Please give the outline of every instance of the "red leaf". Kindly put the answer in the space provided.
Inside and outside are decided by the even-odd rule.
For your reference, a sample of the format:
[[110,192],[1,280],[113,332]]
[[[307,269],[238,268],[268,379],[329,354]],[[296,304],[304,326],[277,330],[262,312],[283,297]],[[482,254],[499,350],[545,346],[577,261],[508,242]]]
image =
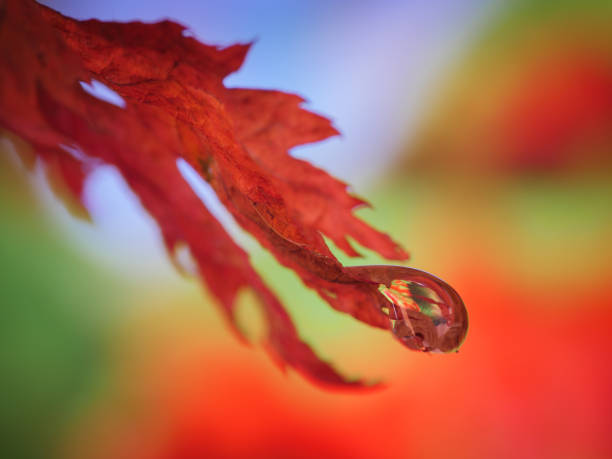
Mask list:
[[[327,119],[302,109],[300,97],[275,91],[225,88],[223,78],[239,68],[250,45],[235,45],[221,50],[182,36],[183,26],[167,21],[154,24],[75,21],[30,1],[8,0],[0,16],[0,57],[4,71],[0,75],[0,124],[29,142],[44,160],[60,170],[69,187],[78,196],[82,188],[83,166],[95,159],[116,166],[144,206],[158,222],[168,251],[172,254],[179,243],[188,245],[199,269],[199,275],[219,301],[229,321],[236,331],[233,310],[237,293],[242,287],[250,287],[258,294],[269,326],[268,345],[282,364],[288,364],[310,378],[329,384],[349,384],[300,340],[289,316],[249,263],[248,255],[232,241],[218,221],[211,215],[179,173],[176,162],[181,157],[190,164],[212,187],[239,224],[335,308],[372,325],[387,329],[391,323],[380,307],[389,302],[378,291],[379,280],[344,268],[332,254],[321,235],[326,235],[351,257],[359,254],[348,244],[347,236],[391,259],[407,259],[407,254],[388,237],[357,219],[351,212],[365,202],[348,194],[345,185],[318,168],[288,155],[289,148],[338,134]],[[104,102],[86,93],[79,83],[96,79],[117,92],[125,100],[125,109]],[[86,154],[81,157],[69,156],[59,145],[76,146]]]
[[59,149],[47,150],[41,148],[36,151],[44,162],[47,176],[52,187],[56,195],[62,199],[66,207],[73,215],[90,220],[90,216],[82,201],[82,194],[86,177],[86,173],[83,163],[77,159],[67,154]]

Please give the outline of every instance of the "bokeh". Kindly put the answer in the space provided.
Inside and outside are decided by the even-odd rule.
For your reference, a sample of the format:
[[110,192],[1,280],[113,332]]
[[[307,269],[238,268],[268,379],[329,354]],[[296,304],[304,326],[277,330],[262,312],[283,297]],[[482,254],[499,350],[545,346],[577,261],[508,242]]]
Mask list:
[[[249,252],[258,270],[287,306],[303,338],[346,374],[385,382],[382,388],[363,391],[331,391],[278,369],[259,345],[263,325],[249,291],[240,298],[240,318],[252,341],[250,348],[237,340],[217,312],[214,299],[192,278],[179,276],[166,255],[157,229],[113,169],[101,168],[89,178],[85,195],[93,222],[79,220],[55,197],[38,164],[18,162],[14,149],[28,149],[13,138],[0,144],[0,289],[2,294],[0,411],[3,457],[120,458],[288,457],[405,458],[603,458],[612,457],[612,201],[612,5],[604,0],[415,2],[82,2],[57,0],[44,3],[79,19],[154,20],[169,17],[187,25],[195,36],[209,44],[256,40],[243,69],[227,79],[227,85],[274,88],[306,95],[311,109],[333,118],[343,137],[293,150],[350,183],[375,206],[357,213],[401,242],[412,254],[408,265],[438,274],[461,292],[471,317],[467,340],[458,354],[430,356],[406,350],[388,334],[334,311],[236,227],[205,189],[201,196]],[[385,263],[364,249],[362,259],[339,258],[350,265]]]

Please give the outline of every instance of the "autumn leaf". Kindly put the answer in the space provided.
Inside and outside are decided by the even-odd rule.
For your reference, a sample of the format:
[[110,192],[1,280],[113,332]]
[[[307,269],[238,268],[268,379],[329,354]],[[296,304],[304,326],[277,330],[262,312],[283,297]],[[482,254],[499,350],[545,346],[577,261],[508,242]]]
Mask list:
[[[203,282],[217,299],[230,324],[239,335],[234,316],[236,294],[246,286],[256,291],[268,325],[267,347],[282,365],[289,365],[310,378],[323,383],[361,385],[362,381],[348,382],[301,341],[287,312],[249,263],[248,254],[236,244],[198,198],[177,168],[177,160],[184,160],[208,182],[234,218],[283,264],[291,269],[333,307],[371,325],[386,329],[392,325],[382,306],[388,303],[378,289],[379,281],[341,266],[322,238],[326,236],[351,257],[359,255],[348,241],[348,237],[390,259],[405,260],[409,255],[391,239],[355,217],[352,210],[367,203],[347,193],[346,185],[311,164],[288,155],[288,150],[297,145],[321,140],[338,133],[327,119],[301,108],[303,99],[295,95],[266,90],[226,88],[222,80],[241,66],[250,45],[240,44],[221,49],[182,35],[184,27],[169,20],[153,24],[73,20],[32,1],[8,0],[1,5],[0,24],[0,126],[28,142],[54,178],[62,177],[67,189],[79,198],[88,172],[101,162],[115,166],[148,212],[156,219],[170,257],[182,243],[189,247]],[[80,83],[101,82],[123,97],[125,107],[111,105],[88,94]]]

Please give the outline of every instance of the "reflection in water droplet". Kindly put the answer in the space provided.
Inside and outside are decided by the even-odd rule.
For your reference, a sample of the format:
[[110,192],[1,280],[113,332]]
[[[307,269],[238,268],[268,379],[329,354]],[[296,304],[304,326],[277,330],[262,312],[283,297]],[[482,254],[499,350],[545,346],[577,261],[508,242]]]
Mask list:
[[455,290],[443,281],[425,272],[405,267],[404,273],[399,273],[404,279],[395,279],[387,285],[380,283],[378,289],[390,304],[381,310],[389,317],[393,334],[405,345],[414,350],[442,353],[455,351],[460,346],[464,339],[467,331],[467,313],[461,299]]
[[468,327],[468,318],[466,309],[460,296],[449,284],[433,275],[417,269],[398,266],[373,265],[344,267],[344,272],[350,281],[371,284],[374,291],[376,307],[389,318],[391,330],[397,339],[410,349],[426,352],[445,353],[456,351],[465,339]]

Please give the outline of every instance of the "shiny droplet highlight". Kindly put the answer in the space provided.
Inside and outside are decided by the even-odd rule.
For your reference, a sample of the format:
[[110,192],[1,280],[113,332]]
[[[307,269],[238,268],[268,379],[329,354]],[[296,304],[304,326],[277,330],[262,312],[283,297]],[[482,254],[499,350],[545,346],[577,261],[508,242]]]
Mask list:
[[417,269],[399,266],[372,265],[345,267],[344,271],[349,279],[362,283],[368,283],[374,287],[374,305],[388,317],[391,331],[398,340],[410,349],[423,352],[446,353],[456,351],[464,341],[468,327],[468,317],[466,308],[460,296],[448,283],[429,273]]
[[428,273],[410,268],[406,268],[403,278],[392,280],[388,285],[380,284],[378,289],[388,302],[382,309],[389,318],[392,332],[398,340],[411,349],[426,352],[446,353],[456,351],[465,338],[468,324],[465,306],[456,291],[449,285],[440,279]]

